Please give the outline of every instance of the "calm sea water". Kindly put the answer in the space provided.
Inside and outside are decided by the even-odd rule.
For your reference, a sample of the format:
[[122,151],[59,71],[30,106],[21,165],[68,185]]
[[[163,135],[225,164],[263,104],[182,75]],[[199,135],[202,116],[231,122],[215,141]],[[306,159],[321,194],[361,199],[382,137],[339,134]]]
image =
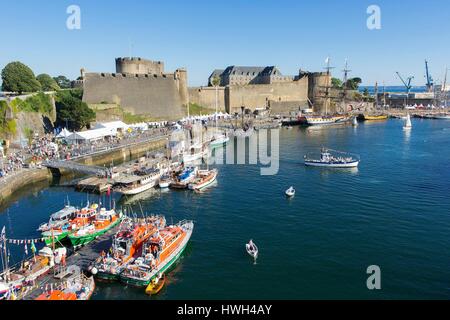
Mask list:
[[[361,124],[356,128],[345,126],[338,128],[314,129],[297,128],[280,130],[280,170],[277,176],[260,176],[258,166],[244,165],[231,165],[221,166],[217,185],[202,194],[180,191],[154,192],[139,202],[145,212],[165,214],[169,223],[188,218],[195,220],[195,229],[187,250],[168,277],[167,285],[156,299],[361,299],[450,298],[450,121],[424,120],[413,119],[413,128],[410,134],[403,132],[401,120]],[[6,225],[10,237],[23,238],[37,236],[36,227],[48,217],[49,213],[61,208],[67,195],[75,205],[86,201],[86,195],[69,189],[55,186],[41,191],[29,191],[0,214],[0,226]],[[361,154],[362,161],[358,170],[334,170],[307,168],[302,165],[304,153],[317,150],[322,146]],[[99,283],[93,299],[149,299],[142,290],[115,284]],[[369,291],[366,286],[366,270],[369,265],[378,265],[381,269],[381,291]],[[251,237],[260,248],[260,256],[256,265],[246,253],[244,245]],[[286,199],[283,193],[290,185],[296,186],[297,194],[293,199]],[[23,257],[23,248],[11,247],[15,261]],[[140,211],[138,203],[133,203],[135,210]]]

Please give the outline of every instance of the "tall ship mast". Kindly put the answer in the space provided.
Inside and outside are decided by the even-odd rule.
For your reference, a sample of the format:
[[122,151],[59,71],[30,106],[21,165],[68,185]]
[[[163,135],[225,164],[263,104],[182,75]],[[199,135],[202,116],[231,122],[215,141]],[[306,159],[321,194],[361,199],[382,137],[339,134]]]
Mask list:
[[345,113],[347,112],[346,99],[348,88],[348,73],[352,71],[348,69],[348,62],[346,58],[345,62],[345,66],[343,70],[344,75],[343,80],[343,102],[342,100],[343,106],[343,112]]

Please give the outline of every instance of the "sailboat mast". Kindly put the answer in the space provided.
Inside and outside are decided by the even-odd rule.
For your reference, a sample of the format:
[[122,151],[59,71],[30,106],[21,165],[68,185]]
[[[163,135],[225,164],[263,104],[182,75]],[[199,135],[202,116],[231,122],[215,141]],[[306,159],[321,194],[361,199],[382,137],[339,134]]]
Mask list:
[[446,88],[447,76],[448,68],[446,67],[445,73],[443,86],[442,86],[441,90],[444,95],[444,107],[447,107],[447,93]]
[[343,85],[343,99],[344,113],[346,113],[347,112],[346,101],[347,90],[348,74],[351,70],[348,69],[348,62],[346,58],[345,63],[345,67],[343,71],[344,72]]

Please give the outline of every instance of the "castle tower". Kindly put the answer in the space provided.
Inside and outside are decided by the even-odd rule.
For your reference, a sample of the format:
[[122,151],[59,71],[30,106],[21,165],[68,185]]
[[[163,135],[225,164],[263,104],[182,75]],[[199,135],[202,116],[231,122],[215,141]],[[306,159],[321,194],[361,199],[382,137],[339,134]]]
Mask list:
[[164,63],[161,61],[155,61],[143,59],[139,57],[134,57],[130,58],[126,57],[125,58],[116,58],[116,73],[141,74],[155,74],[160,75],[164,73]]
[[177,82],[177,85],[180,96],[181,101],[183,105],[187,106],[189,103],[189,96],[187,78],[187,70],[183,68],[180,68],[175,71],[174,75]]

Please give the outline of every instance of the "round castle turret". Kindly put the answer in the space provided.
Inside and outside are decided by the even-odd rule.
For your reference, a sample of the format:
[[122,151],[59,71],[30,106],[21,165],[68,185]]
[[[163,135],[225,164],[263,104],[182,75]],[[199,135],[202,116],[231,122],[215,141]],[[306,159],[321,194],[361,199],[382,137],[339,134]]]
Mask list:
[[160,61],[155,61],[143,59],[139,57],[130,57],[132,58],[124,57],[126,58],[120,57],[122,58],[116,58],[116,73],[141,74],[155,74],[160,75],[164,73],[164,63]]

